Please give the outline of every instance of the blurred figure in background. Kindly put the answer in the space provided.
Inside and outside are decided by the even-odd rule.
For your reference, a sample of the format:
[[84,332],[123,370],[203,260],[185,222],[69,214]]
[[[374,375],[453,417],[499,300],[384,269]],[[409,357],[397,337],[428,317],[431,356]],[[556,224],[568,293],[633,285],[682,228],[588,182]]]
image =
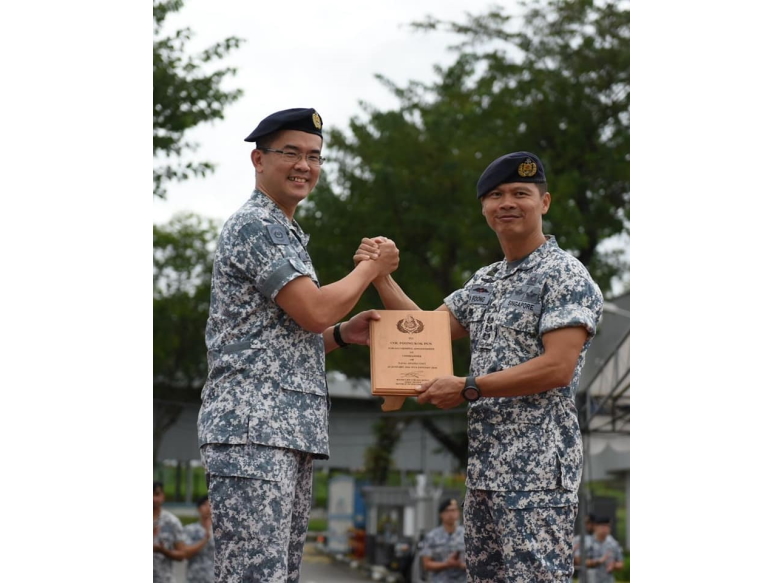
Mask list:
[[614,572],[624,567],[622,550],[619,544],[610,534],[611,522],[610,518],[605,516],[595,516],[593,535],[585,546],[586,550],[585,555],[586,567],[588,571],[588,583],[611,583],[615,581]]
[[161,508],[165,498],[162,481],[154,481],[153,492],[154,544],[153,583],[174,583],[173,561],[180,561],[185,558],[184,549],[185,545],[183,528],[179,519],[171,513]]
[[212,523],[211,508],[208,496],[203,496],[196,501],[200,521],[186,525],[184,531],[186,543],[185,554],[188,560],[187,571],[187,583],[214,583],[214,554],[215,548],[212,533]]
[[[594,530],[595,515],[592,513],[588,513],[585,518],[585,535],[584,544],[586,548],[590,543]],[[578,531],[573,538],[573,544],[574,562],[576,566],[580,564],[579,556],[582,548],[581,541],[581,535]]]
[[426,535],[421,553],[423,568],[430,573],[430,580],[434,583],[465,583],[467,579],[465,559],[465,552],[464,527],[458,524],[459,520],[459,507],[456,499],[446,499],[439,506],[440,525]]

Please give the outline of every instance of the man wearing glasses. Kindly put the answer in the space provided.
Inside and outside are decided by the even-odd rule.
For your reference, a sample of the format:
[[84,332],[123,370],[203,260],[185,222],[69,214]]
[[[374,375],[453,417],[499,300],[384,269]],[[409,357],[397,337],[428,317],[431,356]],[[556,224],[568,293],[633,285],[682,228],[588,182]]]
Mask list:
[[215,253],[209,316],[206,329],[208,370],[198,422],[202,461],[207,472],[213,516],[216,581],[298,581],[310,509],[313,460],[328,458],[328,399],[324,359],[326,353],[349,344],[368,344],[369,321],[379,317],[374,310],[360,313],[341,325],[337,323],[352,309],[372,280],[390,274],[398,266],[398,250],[391,241],[381,246],[378,260],[363,262],[341,280],[321,288],[307,250],[308,237],[293,218],[297,206],[315,188],[321,172],[322,119],[314,109],[295,108],[277,112],[263,119],[245,140],[256,144],[250,155],[255,172],[255,188],[249,200],[224,224]]

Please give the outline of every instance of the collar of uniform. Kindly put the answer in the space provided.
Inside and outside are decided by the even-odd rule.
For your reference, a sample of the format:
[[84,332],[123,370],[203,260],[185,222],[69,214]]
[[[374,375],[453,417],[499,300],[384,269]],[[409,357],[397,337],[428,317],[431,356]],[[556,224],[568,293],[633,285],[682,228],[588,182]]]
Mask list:
[[545,235],[546,241],[528,255],[522,259],[510,262],[504,261],[504,267],[503,269],[504,277],[510,276],[518,271],[529,271],[538,265],[542,260],[546,252],[554,248],[558,248],[558,244],[554,236],[550,235]]
[[273,200],[262,191],[257,188],[252,193],[251,199],[257,203],[269,212],[271,218],[288,229],[293,231],[296,236],[302,242],[303,246],[307,246],[309,239],[309,235],[305,233],[297,222],[293,218],[290,222],[288,218]]

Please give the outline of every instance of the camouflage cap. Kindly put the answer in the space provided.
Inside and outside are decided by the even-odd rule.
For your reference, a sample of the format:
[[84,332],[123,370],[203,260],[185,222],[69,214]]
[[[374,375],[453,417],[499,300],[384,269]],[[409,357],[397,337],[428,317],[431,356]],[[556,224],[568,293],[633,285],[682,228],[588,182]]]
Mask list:
[[487,167],[480,177],[477,186],[477,198],[481,198],[495,188],[501,184],[518,182],[527,183],[545,183],[546,179],[543,164],[537,156],[529,152],[522,151],[507,154],[496,159]]
[[262,120],[255,129],[244,141],[249,142],[255,142],[264,136],[280,130],[294,130],[301,131],[317,135],[323,138],[322,133],[322,119],[315,109],[311,108],[292,108],[273,113]]

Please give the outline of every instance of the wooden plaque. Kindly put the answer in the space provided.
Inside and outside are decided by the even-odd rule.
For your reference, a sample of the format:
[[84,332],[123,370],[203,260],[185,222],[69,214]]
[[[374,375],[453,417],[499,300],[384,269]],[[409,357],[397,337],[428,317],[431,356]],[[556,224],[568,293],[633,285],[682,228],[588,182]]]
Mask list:
[[449,312],[442,311],[379,310],[382,319],[370,323],[371,393],[377,396],[397,397],[388,401],[395,404],[389,408],[399,408],[406,397],[419,395],[415,387],[435,377],[453,375],[452,349]]

